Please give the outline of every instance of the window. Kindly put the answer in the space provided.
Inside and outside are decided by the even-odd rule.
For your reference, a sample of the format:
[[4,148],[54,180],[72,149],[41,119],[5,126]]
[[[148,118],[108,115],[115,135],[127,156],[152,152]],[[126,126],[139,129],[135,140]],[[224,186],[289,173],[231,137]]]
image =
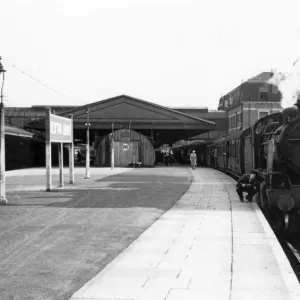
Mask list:
[[235,151],[235,138],[232,142],[232,155],[234,158],[236,154]]
[[259,90],[259,101],[268,101],[268,87],[260,87]]
[[232,121],[233,124],[232,123],[233,127],[234,128],[236,128],[236,115],[234,115],[232,116],[233,120],[233,123]]
[[272,85],[272,93],[274,94],[278,93],[278,87],[274,85]]
[[238,113],[237,116],[237,124],[240,125],[241,123],[241,113]]
[[269,113],[268,111],[259,111],[258,114],[258,118],[260,119],[267,116]]

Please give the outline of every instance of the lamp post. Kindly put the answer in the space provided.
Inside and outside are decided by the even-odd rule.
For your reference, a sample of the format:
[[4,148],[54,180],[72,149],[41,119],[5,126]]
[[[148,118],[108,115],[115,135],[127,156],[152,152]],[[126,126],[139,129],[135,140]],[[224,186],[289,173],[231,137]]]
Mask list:
[[5,116],[3,98],[3,90],[5,78],[5,74],[6,70],[4,69],[2,64],[1,61],[1,56],[0,59],[0,74],[1,76],[1,72],[3,77],[1,89],[1,93],[0,114],[0,204],[7,204],[7,202],[5,190]]
[[91,177],[90,174],[90,133],[89,129],[91,125],[89,121],[89,117],[90,111],[88,107],[87,108],[86,112],[87,114],[87,123],[86,121],[85,125],[87,129],[86,130],[86,170],[85,179],[89,179]]

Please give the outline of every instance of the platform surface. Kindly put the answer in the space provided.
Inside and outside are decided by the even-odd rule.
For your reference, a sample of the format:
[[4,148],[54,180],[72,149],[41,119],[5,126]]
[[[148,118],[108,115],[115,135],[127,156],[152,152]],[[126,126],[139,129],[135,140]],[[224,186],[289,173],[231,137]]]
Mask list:
[[189,188],[192,177],[190,168],[182,166],[176,166],[171,169],[166,167],[146,168],[114,168],[91,168],[91,178],[85,180],[85,169],[75,167],[75,184],[68,184],[68,169],[64,169],[64,187],[58,187],[59,172],[57,168],[53,168],[53,189],[46,192],[46,168],[26,169],[5,172],[7,205],[0,205],[0,300],[64,300],[68,299],[87,282],[93,278],[130,245],[148,228],[176,203]]
[[[15,192],[46,191],[46,168],[31,168],[5,171],[6,181],[6,188],[7,192]],[[71,189],[76,189],[81,188],[88,185],[86,184],[89,180],[84,179],[86,170],[84,167],[75,167],[74,172],[75,185],[69,184],[69,168],[64,166],[63,171],[63,176],[64,188]],[[97,180],[110,176],[127,172],[133,169],[131,168],[90,168],[90,173],[92,178],[97,178]],[[56,189],[60,186],[59,179],[59,167],[52,167],[52,189]]]
[[239,202],[235,189],[235,183],[230,177],[218,171],[205,168],[200,168],[191,171],[193,175],[193,182],[188,190],[172,209],[168,211],[150,227],[145,231],[126,249],[120,254],[96,276],[71,296],[71,300],[94,300],[117,299],[121,300],[135,299],[168,300],[187,299],[250,300],[293,300],[300,299],[300,285],[288,261],[275,236],[255,203]]

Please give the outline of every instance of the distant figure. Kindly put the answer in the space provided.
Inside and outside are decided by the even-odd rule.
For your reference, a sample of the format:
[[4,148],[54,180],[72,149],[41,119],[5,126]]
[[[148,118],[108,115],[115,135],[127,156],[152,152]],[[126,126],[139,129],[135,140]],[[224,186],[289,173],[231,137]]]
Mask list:
[[200,158],[200,164],[203,166],[205,166],[205,160],[204,155],[205,154],[201,153]]
[[184,164],[184,159],[185,157],[184,152],[182,149],[180,152],[179,162],[180,164]]
[[197,165],[197,156],[195,151],[194,149],[190,155],[190,160],[192,168],[193,168],[194,170]]
[[169,155],[169,163],[172,167],[172,165],[175,161],[174,160],[174,154],[171,148]]
[[168,166],[169,162],[169,152],[167,151],[165,151],[164,156],[164,162],[165,166]]
[[214,168],[217,168],[218,166],[217,161],[218,155],[218,151],[219,150],[215,149],[213,151],[213,158],[214,164]]
[[81,163],[82,156],[80,151],[78,151],[77,156],[77,163]]
[[236,187],[236,191],[239,196],[241,202],[243,202],[244,201],[243,196],[243,192],[246,192],[247,194],[246,199],[250,202],[252,202],[253,199],[252,199],[254,195],[258,192],[258,188],[257,186],[260,181],[257,177],[255,173],[255,172],[252,171],[250,174],[245,174],[241,176],[237,183]]

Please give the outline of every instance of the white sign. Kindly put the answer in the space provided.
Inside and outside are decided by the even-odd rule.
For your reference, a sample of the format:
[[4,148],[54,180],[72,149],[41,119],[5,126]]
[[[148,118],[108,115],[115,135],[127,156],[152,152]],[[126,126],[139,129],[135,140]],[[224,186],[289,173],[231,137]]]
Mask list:
[[70,143],[72,138],[72,131],[71,133],[72,127],[72,120],[68,118],[65,118],[51,114],[50,117],[50,140],[51,142],[55,142]]
[[56,135],[61,135],[66,136],[70,135],[71,131],[71,125],[58,123],[56,122],[51,122],[50,126],[51,126],[50,130],[51,134]]
[[127,144],[123,144],[122,147],[123,151],[125,151],[129,150],[129,145]]

